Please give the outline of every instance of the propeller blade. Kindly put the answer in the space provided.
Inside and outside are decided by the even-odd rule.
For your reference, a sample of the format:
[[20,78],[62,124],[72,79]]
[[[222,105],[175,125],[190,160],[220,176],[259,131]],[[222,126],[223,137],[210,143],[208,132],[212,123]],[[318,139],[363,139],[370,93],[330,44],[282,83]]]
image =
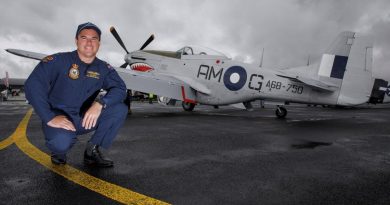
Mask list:
[[142,46],[140,49],[141,50],[142,50],[151,43],[154,39],[154,35],[152,34]]
[[127,62],[123,64],[119,67],[123,68],[126,68],[128,64]]
[[115,38],[121,46],[126,52],[128,55],[129,53],[124,44],[119,35],[113,26],[110,28],[110,31]]

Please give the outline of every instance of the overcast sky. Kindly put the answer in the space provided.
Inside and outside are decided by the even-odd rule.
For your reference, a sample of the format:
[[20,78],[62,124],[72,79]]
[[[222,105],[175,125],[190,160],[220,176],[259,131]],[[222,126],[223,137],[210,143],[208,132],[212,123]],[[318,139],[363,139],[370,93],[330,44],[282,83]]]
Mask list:
[[262,47],[265,48],[263,66],[277,69],[306,64],[309,54],[314,62],[340,31],[350,30],[374,36],[374,75],[390,80],[390,2],[386,0],[226,0],[144,0],[140,1],[124,0],[114,1],[92,0],[68,0],[64,1],[50,0],[2,0],[0,8],[0,78],[4,77],[7,70],[12,78],[26,78],[38,62],[9,54],[3,49],[10,48],[23,49],[47,54],[75,50],[74,36],[77,26],[82,23],[91,21],[102,29],[102,42],[98,56],[115,66],[123,64],[123,50],[109,32],[110,26],[115,26],[129,51],[138,49],[151,34],[155,34],[156,40],[149,45],[147,49],[177,50],[185,45],[201,45],[221,51],[234,59],[250,63],[259,64]]

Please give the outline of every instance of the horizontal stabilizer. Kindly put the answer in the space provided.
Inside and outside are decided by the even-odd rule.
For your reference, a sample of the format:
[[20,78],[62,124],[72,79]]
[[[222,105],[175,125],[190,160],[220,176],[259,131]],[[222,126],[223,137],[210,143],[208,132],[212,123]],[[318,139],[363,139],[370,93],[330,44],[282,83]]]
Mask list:
[[290,79],[291,80],[296,82],[300,82],[305,84],[315,89],[321,90],[324,91],[331,91],[331,92],[335,91],[340,87],[336,85],[328,82],[324,82],[316,79],[302,77],[300,76],[293,76],[286,74],[277,74],[277,76]]

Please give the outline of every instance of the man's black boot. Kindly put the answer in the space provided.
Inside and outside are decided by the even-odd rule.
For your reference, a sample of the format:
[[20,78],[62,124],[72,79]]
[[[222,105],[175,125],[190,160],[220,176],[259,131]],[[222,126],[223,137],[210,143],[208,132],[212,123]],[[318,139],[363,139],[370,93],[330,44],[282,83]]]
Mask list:
[[62,165],[66,164],[66,155],[64,155],[52,154],[51,157],[51,162],[54,164],[58,165]]
[[113,162],[113,161],[109,159],[104,157],[100,151],[98,146],[96,145],[94,145],[91,149],[91,150],[86,149],[84,153],[84,163],[87,165],[92,165],[100,167],[112,167],[114,163]]

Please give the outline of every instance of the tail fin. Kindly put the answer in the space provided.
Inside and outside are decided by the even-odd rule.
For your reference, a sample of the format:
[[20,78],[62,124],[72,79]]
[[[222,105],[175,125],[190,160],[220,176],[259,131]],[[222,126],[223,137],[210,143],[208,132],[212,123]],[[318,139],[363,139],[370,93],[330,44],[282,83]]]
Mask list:
[[318,73],[320,79],[335,81],[341,80],[341,86],[337,101],[337,105],[349,106],[366,103],[369,99],[372,86],[372,58],[373,42],[371,38],[361,36],[353,32],[346,31],[339,34],[336,39],[325,52],[322,57]]

